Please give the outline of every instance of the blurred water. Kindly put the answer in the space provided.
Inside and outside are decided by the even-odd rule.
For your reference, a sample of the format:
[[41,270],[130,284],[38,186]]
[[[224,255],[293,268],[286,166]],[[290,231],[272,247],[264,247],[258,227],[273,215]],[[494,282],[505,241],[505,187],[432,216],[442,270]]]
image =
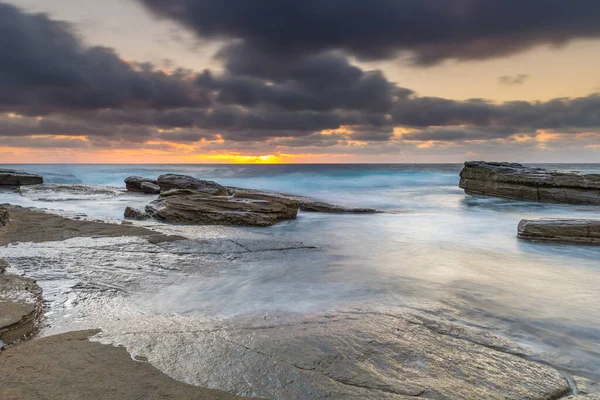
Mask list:
[[[319,245],[323,251],[293,259],[283,264],[275,256],[257,263],[238,264],[213,277],[174,285],[153,294],[144,306],[150,311],[193,316],[232,316],[246,313],[275,312],[308,313],[356,304],[378,307],[418,307],[426,303],[429,309],[448,318],[487,328],[534,347],[565,368],[600,377],[600,248],[591,246],[520,242],[516,237],[517,224],[521,218],[549,217],[600,218],[599,207],[526,203],[501,199],[466,196],[457,186],[461,165],[259,165],[245,166],[151,165],[92,165],[74,166],[28,165],[12,167],[44,174],[47,183],[81,183],[122,187],[124,178],[131,175],[155,177],[162,173],[182,173],[213,180],[225,185],[274,190],[312,196],[344,205],[378,208],[388,213],[373,215],[336,215],[301,213],[297,219],[258,232]],[[96,216],[120,217],[126,205],[141,206],[153,197],[141,196],[44,202],[0,192],[0,201],[83,212]],[[547,168],[600,173],[600,165],[541,165]]]

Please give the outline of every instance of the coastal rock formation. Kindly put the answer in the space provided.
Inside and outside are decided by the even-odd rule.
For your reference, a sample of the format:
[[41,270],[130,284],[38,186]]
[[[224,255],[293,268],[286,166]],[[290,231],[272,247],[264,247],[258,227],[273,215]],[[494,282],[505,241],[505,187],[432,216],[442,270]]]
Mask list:
[[[132,176],[125,179],[125,183],[127,190],[137,192],[141,192],[150,193],[143,189],[145,188],[141,185],[146,184],[157,185],[157,180],[153,179],[136,176]],[[160,188],[159,191],[160,193]]]
[[226,196],[216,196],[202,192],[187,190],[171,190],[164,193],[156,200],[150,203],[146,208],[146,213],[153,217],[176,223],[187,223],[207,225],[265,226],[269,226],[281,221],[296,218],[299,207],[298,202],[290,200],[263,196],[254,196],[246,197],[242,195]]
[[7,224],[9,220],[9,213],[7,209],[4,206],[0,205],[0,228]]
[[0,186],[4,185],[13,186],[30,185],[43,184],[43,177],[39,175],[26,172],[7,169],[0,169]]
[[166,174],[158,177],[157,183],[161,190],[161,192],[166,192],[173,189],[186,189],[215,196],[224,196],[229,194],[229,191],[224,187],[213,181],[201,180],[186,175]]
[[299,209],[306,212],[337,213],[377,213],[377,210],[368,208],[357,208],[340,206],[324,202],[310,197],[297,195],[274,192],[249,189],[232,187],[226,187],[233,196],[248,198],[255,196],[259,198],[263,196],[280,199],[296,201],[299,203]]
[[600,220],[570,219],[541,219],[539,220],[522,220],[518,226],[518,238],[525,239],[551,241],[581,243],[596,244],[600,244]]
[[99,331],[79,331],[28,341],[5,351],[0,360],[0,399],[34,400],[42,398],[47,400],[84,399],[110,400],[119,399],[184,399],[233,400],[242,398],[217,390],[198,387],[176,381],[157,370],[143,359],[133,359],[124,348],[104,345],[89,341],[88,337],[92,336]]
[[506,198],[527,201],[554,203],[585,204],[600,205],[600,174],[583,174],[572,172],[559,172],[536,168],[525,167],[520,164],[512,163],[499,163],[478,161],[466,162],[460,176],[460,187],[464,189],[467,194],[496,196]]
[[144,220],[145,220],[151,217],[146,213],[142,211],[132,207],[126,207],[124,214],[125,219]]
[[34,280],[23,277],[5,273],[7,264],[2,258],[0,261],[0,349],[3,345],[8,345],[19,341],[30,336],[35,331],[38,318],[42,307],[41,290]]

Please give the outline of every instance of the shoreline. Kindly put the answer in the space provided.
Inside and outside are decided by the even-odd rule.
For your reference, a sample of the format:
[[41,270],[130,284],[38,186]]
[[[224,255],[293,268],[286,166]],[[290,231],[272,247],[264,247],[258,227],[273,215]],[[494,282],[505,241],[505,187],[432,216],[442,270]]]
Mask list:
[[[390,354],[403,354],[410,349],[422,347],[425,352],[414,353],[419,363],[438,364],[446,376],[443,381],[453,382],[454,390],[465,395],[478,388],[460,375],[491,382],[506,390],[524,395],[520,390],[539,392],[539,398],[562,398],[573,392],[566,377],[557,373],[555,368],[523,358],[521,349],[486,331],[475,331],[465,326],[437,320],[418,319],[418,313],[399,313],[391,315],[350,311],[308,316],[303,320],[283,323],[269,319],[262,322],[251,321],[240,327],[221,327],[225,340],[218,339],[217,354],[212,354],[209,363],[222,361],[223,365],[217,367],[217,376],[230,369],[242,373],[235,365],[241,362],[249,367],[246,371],[255,388],[265,384],[260,382],[267,376],[288,382],[288,394],[273,395],[280,389],[263,385],[258,396],[264,397],[291,398],[308,391],[318,397],[320,393],[328,392],[342,396],[362,396],[366,398],[400,398],[445,392],[441,380],[428,382],[428,375],[414,370],[411,384],[407,387],[398,376],[394,377],[396,367],[383,368],[374,375],[355,363],[347,364],[354,357],[352,348],[342,344],[348,342],[360,349],[356,356],[368,365],[378,365],[388,359]],[[0,228],[0,245],[6,246],[17,241],[24,243],[57,243],[84,238],[90,243],[107,238],[136,237],[152,246],[165,246],[168,250],[185,243],[189,252],[190,238],[160,233],[145,227],[70,219],[42,211],[11,206],[12,219],[4,228]],[[132,351],[152,339],[137,335],[141,342],[116,333],[104,332],[99,336],[101,342],[124,344]],[[446,370],[445,361],[431,358],[426,349],[432,345],[432,339],[440,351],[462,370],[458,376]],[[493,359],[500,359],[499,364],[487,371],[474,370],[468,365],[479,362],[489,363]],[[337,350],[331,354],[312,353],[310,342],[314,341]],[[211,333],[198,333],[195,340],[205,344],[199,350],[216,339]],[[186,381],[182,371],[159,363],[169,375]],[[379,344],[374,348],[360,336],[349,336],[349,332],[364,332]],[[520,373],[492,377],[489,372],[509,367]],[[224,237],[213,242],[225,254],[231,254],[232,248],[223,248],[223,243],[228,238]],[[399,330],[417,336],[407,343],[404,335],[388,335]],[[467,356],[467,365],[454,358],[456,350]],[[275,374],[258,366],[265,363],[279,373]],[[273,342],[285,344],[286,350],[271,347]],[[230,392],[241,391],[226,383],[223,388]],[[307,336],[296,336],[297,328],[302,326]],[[158,361],[151,351],[147,356],[151,363]],[[60,340],[59,336],[51,336],[40,340]],[[363,383],[355,382],[357,372],[362,377]],[[246,332],[252,332],[252,344],[246,342],[249,338]],[[167,340],[180,341],[176,335]],[[326,359],[326,369],[312,365],[323,365]],[[319,330],[321,326],[327,326],[328,331]],[[340,350],[343,357],[334,356]],[[380,373],[389,375],[384,380]],[[339,344],[335,338],[344,338]],[[394,337],[390,344],[384,343]],[[258,252],[254,257],[263,257]],[[478,396],[487,396],[483,391]],[[196,357],[202,357],[202,350]]]

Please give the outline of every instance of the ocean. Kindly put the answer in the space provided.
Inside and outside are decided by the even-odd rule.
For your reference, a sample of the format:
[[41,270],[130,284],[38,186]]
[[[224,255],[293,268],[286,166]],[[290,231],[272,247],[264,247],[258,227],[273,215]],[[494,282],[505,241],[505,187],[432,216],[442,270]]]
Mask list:
[[[437,165],[10,165],[0,166],[44,174],[46,184],[84,184],[124,187],[123,179],[133,175],[155,177],[164,173],[178,173],[215,181],[224,185],[277,191],[310,196],[341,205],[375,208],[385,212],[372,215],[339,215],[301,212],[297,219],[268,228],[243,228],[251,231],[316,245],[322,250],[313,255],[281,262],[275,257],[260,263],[225,270],[207,279],[178,283],[155,294],[155,301],[146,305],[146,311],[202,318],[228,318],[249,313],[312,313],[350,307],[389,309],[397,307],[424,309],[450,320],[485,329],[515,340],[568,371],[600,378],[600,248],[591,246],[524,242],[516,238],[517,223],[522,219],[546,217],[595,218],[600,216],[598,207],[528,203],[495,198],[466,196],[458,187],[460,164]],[[94,196],[54,193],[32,196],[4,191],[0,193],[0,202],[85,214],[92,217],[121,218],[126,205],[142,208],[153,196],[108,194]],[[545,168],[600,173],[600,164],[563,165],[537,165]]]

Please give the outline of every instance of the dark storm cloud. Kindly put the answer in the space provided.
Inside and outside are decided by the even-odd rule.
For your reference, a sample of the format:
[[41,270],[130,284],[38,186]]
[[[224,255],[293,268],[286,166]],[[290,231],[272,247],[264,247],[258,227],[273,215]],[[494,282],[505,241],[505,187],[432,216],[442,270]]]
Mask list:
[[457,101],[433,97],[415,97],[398,103],[392,113],[394,124],[417,127],[442,126],[457,126],[464,125],[484,127],[517,127],[535,129],[567,129],[571,127],[583,127],[596,128],[600,127],[600,94],[594,94],[589,96],[571,99],[558,98],[545,102],[534,102],[516,101],[497,104],[482,100]]
[[498,78],[499,83],[500,83],[507,86],[512,86],[524,84],[529,78],[529,74],[517,74],[519,75],[510,76],[506,75]]
[[193,84],[191,77],[187,77],[184,70],[169,75],[156,70],[149,64],[132,65],[122,60],[112,49],[101,47],[84,48],[67,23],[55,21],[43,14],[27,14],[11,5],[0,2],[0,111],[15,111],[30,114],[44,114],[49,112],[112,108],[171,108],[189,106],[209,106],[209,98]]
[[233,46],[227,48],[221,55],[226,62],[227,74],[217,77],[206,71],[196,79],[199,86],[219,91],[217,101],[226,104],[237,104],[250,107],[265,104],[291,110],[309,110],[326,111],[335,109],[364,110],[370,112],[383,112],[389,110],[396,98],[405,98],[413,92],[399,87],[387,80],[381,71],[365,71],[350,64],[346,58],[339,55],[331,54],[308,55],[283,66],[262,55],[247,56],[244,52],[249,49],[243,47]]
[[600,3],[596,0],[484,0],[302,0],[168,0],[138,0],[157,15],[178,21],[193,29],[200,37],[237,39],[273,55],[312,53],[338,49],[364,59],[376,59],[391,58],[405,51],[413,53],[417,64],[433,64],[448,59],[466,60],[483,59],[511,54],[542,44],[561,45],[576,38],[594,38],[600,36]]
[[[423,17],[440,18],[452,14],[475,30],[473,19],[496,7],[495,17],[501,18],[504,5],[516,3],[494,0],[486,1],[456,0],[444,3],[432,0],[406,1],[282,1],[190,1],[176,0],[169,2],[146,1],[154,8],[176,16],[185,10],[187,23],[207,37],[222,36],[243,39],[229,43],[217,54],[225,69],[219,73],[208,71],[199,74],[178,68],[168,75],[145,63],[124,62],[112,49],[99,47],[85,48],[68,26],[43,15],[28,14],[0,2],[0,145],[23,145],[39,139],[38,147],[73,147],[178,149],[160,141],[191,144],[208,140],[212,149],[244,148],[263,151],[275,147],[321,147],[352,146],[354,141],[367,142],[369,146],[354,146],[363,152],[392,147],[404,141],[464,142],[509,139],[517,133],[533,134],[537,128],[573,134],[600,130],[600,94],[573,99],[556,99],[544,102],[518,102],[494,103],[481,99],[462,101],[433,97],[423,97],[390,81],[379,70],[367,71],[351,64],[345,51],[363,57],[386,56],[398,50],[413,50],[421,59],[426,51],[451,44],[458,53],[439,54],[435,60],[464,57],[472,42],[456,42],[456,38],[436,38],[438,26],[423,24]],[[522,31],[538,26],[537,37],[544,37],[541,21],[552,13],[535,7],[530,9],[531,22]],[[270,29],[256,25],[252,18],[254,11],[273,6]],[[386,27],[385,18],[395,18],[414,9],[414,22]],[[344,18],[337,20],[338,25],[322,27],[319,18],[332,22],[341,14],[356,22],[355,29],[362,32],[359,39]],[[497,51],[483,34],[479,43],[486,57]],[[381,27],[370,18],[384,6],[388,8]],[[394,127],[408,127],[418,130],[398,137],[394,135]],[[308,13],[308,24],[297,24],[292,15]],[[196,24],[205,14],[215,17],[207,22],[208,28]],[[506,83],[516,83],[525,77],[506,77]],[[281,19],[292,7],[291,21]],[[420,29],[424,32],[421,38],[410,36]],[[237,15],[235,6],[250,13]],[[579,11],[571,11],[565,18],[574,18]],[[592,2],[581,2],[579,6],[591,8]],[[510,46],[522,46],[522,42],[511,40]],[[87,140],[61,138],[85,136]],[[282,30],[274,39],[271,31]],[[483,31],[491,27],[484,24],[478,28]],[[561,38],[559,28],[552,38]],[[419,46],[407,46],[420,39]],[[528,0],[522,0],[520,4],[534,4]],[[239,25],[239,30],[229,30],[233,25]],[[355,13],[363,13],[359,21]]]

